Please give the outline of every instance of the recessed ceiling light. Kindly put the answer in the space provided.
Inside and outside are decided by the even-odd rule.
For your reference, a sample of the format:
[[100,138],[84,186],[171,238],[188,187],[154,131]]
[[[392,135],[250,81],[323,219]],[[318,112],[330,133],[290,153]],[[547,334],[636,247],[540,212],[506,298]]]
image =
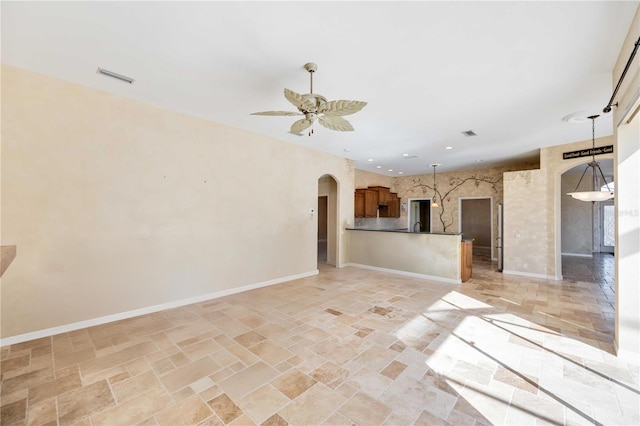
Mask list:
[[366,161],[370,162],[373,162],[375,160],[371,158]]
[[482,162],[485,160],[479,159],[477,160],[474,161],[476,162]]
[[96,73],[103,75],[131,84],[135,81],[134,79],[114,72],[98,67]]
[[405,173],[401,171],[397,173],[399,174],[400,175],[404,174]]
[[394,170],[392,169],[388,169],[389,172],[392,172]]
[[410,155],[406,153],[401,155],[404,157],[408,157]]
[[447,150],[451,150],[454,148],[452,146],[448,146],[444,148]]
[[346,148],[345,147],[344,152],[350,152],[350,149]]
[[463,134],[468,137],[474,136],[478,136],[477,135],[473,130],[468,130],[466,131],[462,131],[462,135]]
[[379,165],[375,167],[377,168],[378,169],[382,168],[383,167]]

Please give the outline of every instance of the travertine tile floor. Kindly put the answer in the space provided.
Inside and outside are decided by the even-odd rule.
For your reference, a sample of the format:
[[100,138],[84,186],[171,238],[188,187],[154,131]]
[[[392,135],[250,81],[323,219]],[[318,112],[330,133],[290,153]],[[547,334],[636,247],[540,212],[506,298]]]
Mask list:
[[157,424],[371,425],[576,424],[640,424],[639,365],[625,363],[612,355],[613,293],[607,285],[575,281],[557,282],[503,275],[493,271],[490,262],[474,264],[473,279],[462,285],[450,285],[359,269],[322,267],[320,275],[189,306],[2,348],[2,424],[152,425]]

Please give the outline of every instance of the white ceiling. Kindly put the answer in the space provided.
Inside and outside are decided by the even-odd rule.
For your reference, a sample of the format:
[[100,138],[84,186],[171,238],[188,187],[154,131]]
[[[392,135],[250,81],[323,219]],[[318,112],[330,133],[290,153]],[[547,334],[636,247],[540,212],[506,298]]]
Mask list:
[[[639,1],[537,2],[13,2],[1,2],[2,62],[167,108],[354,159],[357,168],[398,176],[431,172],[431,163],[441,163],[440,171],[476,168],[536,157],[539,148],[591,138],[591,123],[571,124],[561,118],[575,111],[600,112],[612,95],[612,69]],[[251,112],[270,110],[294,110],[282,95],[285,87],[300,93],[308,93],[309,77],[302,65],[314,61],[319,67],[314,77],[314,91],[330,99],[349,99],[369,102],[362,111],[348,117],[356,132],[335,132],[316,125],[314,136],[297,136],[287,132],[296,117],[250,116]],[[135,78],[131,85],[96,74],[97,66]],[[596,137],[612,134],[611,116],[596,120]],[[475,130],[477,137],[466,138],[461,131]],[[403,159],[405,153],[418,158]]]

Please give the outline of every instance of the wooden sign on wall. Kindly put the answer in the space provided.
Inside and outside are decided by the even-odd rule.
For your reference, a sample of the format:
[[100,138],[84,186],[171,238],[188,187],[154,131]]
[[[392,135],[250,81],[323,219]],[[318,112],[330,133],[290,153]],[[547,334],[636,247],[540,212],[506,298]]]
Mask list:
[[587,149],[568,152],[563,153],[563,159],[570,159],[584,157],[588,157],[593,155],[597,155],[608,154],[613,153],[613,145],[605,146]]

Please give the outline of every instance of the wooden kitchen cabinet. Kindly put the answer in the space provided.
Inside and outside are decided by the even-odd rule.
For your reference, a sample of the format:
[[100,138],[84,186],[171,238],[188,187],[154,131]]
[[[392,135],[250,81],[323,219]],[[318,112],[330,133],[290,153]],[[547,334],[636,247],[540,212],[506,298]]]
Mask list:
[[365,217],[365,196],[364,191],[358,190],[356,190],[355,195],[355,205],[354,210],[356,219],[357,218],[361,218]]
[[393,197],[390,203],[389,204],[389,213],[390,217],[400,217],[401,209],[401,201],[400,197],[397,196],[397,194],[392,193],[392,197]]
[[389,188],[380,186],[374,186],[367,189],[372,190],[379,192],[378,193],[378,205],[382,205],[385,206],[389,204],[389,203],[392,199],[391,193]]
[[374,190],[365,190],[365,216],[363,217],[370,218],[374,218],[378,217],[378,192]]
[[356,189],[355,194],[355,206],[354,210],[356,218],[395,217],[400,217],[400,208],[401,200],[396,193],[392,193],[389,188],[378,186],[372,186],[372,187]]
[[473,245],[472,240],[464,240],[461,244],[461,278],[462,282],[466,282],[471,278],[472,274],[472,249]]
[[378,190],[360,189],[356,189],[354,210],[356,218],[374,218],[378,217]]

